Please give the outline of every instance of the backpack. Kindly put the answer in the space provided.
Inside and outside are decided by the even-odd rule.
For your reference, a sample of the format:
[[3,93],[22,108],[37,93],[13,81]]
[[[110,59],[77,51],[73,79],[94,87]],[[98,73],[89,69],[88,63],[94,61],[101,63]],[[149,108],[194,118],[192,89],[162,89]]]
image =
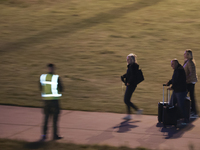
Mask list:
[[144,80],[144,78],[143,73],[141,69],[139,69],[136,74],[136,83],[138,84]]

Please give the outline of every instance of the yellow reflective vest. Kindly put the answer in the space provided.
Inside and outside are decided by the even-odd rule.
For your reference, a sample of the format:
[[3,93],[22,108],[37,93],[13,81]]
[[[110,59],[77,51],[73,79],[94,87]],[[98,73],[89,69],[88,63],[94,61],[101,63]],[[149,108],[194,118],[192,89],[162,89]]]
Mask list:
[[62,96],[63,95],[59,93],[58,88],[58,81],[59,75],[49,74],[42,74],[40,77],[40,82],[42,86],[42,91],[41,95],[44,100],[55,100],[60,99],[58,98]]

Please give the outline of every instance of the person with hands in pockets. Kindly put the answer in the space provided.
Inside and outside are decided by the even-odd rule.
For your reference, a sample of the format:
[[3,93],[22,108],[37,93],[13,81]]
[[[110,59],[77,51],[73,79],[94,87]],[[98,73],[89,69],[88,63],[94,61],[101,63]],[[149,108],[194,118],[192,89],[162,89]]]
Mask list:
[[58,133],[57,125],[60,112],[59,100],[62,95],[63,94],[59,93],[63,91],[63,86],[62,86],[60,77],[54,73],[55,67],[55,65],[53,64],[47,64],[48,72],[47,74],[42,74],[40,77],[40,86],[41,94],[44,104],[44,119],[43,130],[42,141],[46,140],[47,136],[48,122],[50,116],[53,116],[53,140],[58,140],[64,137],[59,136]]

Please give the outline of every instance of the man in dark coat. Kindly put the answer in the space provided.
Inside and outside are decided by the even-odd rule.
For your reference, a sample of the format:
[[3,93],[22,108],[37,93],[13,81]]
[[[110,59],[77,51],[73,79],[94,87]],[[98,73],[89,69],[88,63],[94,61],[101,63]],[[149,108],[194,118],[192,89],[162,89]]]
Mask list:
[[171,62],[171,66],[174,70],[174,72],[172,78],[167,84],[169,86],[171,84],[173,85],[169,88],[167,89],[172,90],[173,90],[172,97],[171,95],[170,105],[174,106],[176,103],[178,107],[180,111],[180,112],[184,118],[185,119],[183,124],[185,124],[189,122],[189,120],[187,120],[185,112],[185,99],[187,95],[186,82],[186,75],[183,66],[181,65],[180,64],[177,59],[173,59]]

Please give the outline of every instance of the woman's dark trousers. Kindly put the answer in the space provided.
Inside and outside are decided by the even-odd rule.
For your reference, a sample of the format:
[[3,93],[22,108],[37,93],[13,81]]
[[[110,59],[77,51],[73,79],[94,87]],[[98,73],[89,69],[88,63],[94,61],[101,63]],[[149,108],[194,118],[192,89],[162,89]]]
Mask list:
[[130,100],[131,100],[131,97],[136,88],[136,86],[132,86],[130,85],[126,87],[126,89],[124,97],[124,101],[127,107],[127,113],[130,114],[131,114],[131,112],[130,107],[131,107],[137,111],[138,109],[138,107],[133,104]]
[[187,84],[187,90],[188,90],[191,101],[191,112],[195,112],[193,113],[197,114],[197,112],[195,98],[194,92],[195,84],[189,83],[191,84]]

